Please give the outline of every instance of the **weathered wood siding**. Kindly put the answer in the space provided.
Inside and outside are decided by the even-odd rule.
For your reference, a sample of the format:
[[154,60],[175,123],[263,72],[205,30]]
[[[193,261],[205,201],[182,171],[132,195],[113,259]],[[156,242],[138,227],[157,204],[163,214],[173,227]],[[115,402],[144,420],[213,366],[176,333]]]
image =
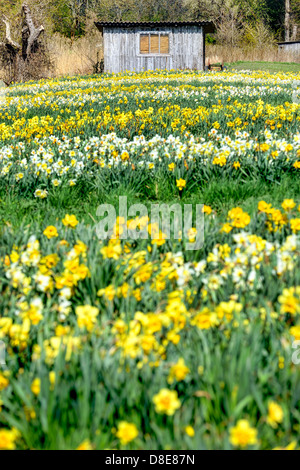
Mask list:
[[[205,61],[204,54],[204,32],[202,27],[194,26],[182,26],[178,27],[167,27],[151,28],[147,27],[143,28],[139,27],[128,28],[112,27],[105,27],[103,31],[104,55],[104,68],[105,72],[116,73],[124,71],[136,71],[162,69],[190,69],[203,70]],[[169,54],[161,55],[141,55],[139,52],[139,38],[141,32],[162,32],[169,33]]]
[[300,56],[300,42],[297,43],[295,42],[296,43],[284,44],[279,45],[279,50],[283,51],[289,54],[293,54],[298,55]]

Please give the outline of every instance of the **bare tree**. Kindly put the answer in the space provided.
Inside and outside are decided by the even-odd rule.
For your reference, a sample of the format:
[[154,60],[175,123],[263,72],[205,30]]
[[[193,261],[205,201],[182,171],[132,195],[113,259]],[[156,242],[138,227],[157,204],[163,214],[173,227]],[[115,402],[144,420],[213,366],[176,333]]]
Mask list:
[[291,12],[291,25],[290,29],[291,33],[290,39],[291,41],[295,41],[297,40],[299,35],[300,15],[300,0],[291,0],[291,4],[290,8]]
[[218,13],[217,23],[218,25],[216,37],[221,44],[225,44],[231,47],[234,47],[238,45],[242,37],[243,33],[243,20],[242,13],[238,4],[236,4],[231,0],[224,0],[224,1]]
[[291,13],[290,8],[291,10],[290,0],[285,0],[285,41],[288,42],[290,41],[290,15]]
[[4,42],[0,42],[0,62],[5,71],[4,81],[8,85],[14,82],[18,82],[41,77],[44,69],[51,66],[51,62],[44,47],[39,40],[40,36],[44,31],[44,26],[35,27],[31,12],[27,4],[23,4],[22,9],[22,17],[21,44],[12,38],[11,27],[9,20],[5,17],[2,18],[6,30]]

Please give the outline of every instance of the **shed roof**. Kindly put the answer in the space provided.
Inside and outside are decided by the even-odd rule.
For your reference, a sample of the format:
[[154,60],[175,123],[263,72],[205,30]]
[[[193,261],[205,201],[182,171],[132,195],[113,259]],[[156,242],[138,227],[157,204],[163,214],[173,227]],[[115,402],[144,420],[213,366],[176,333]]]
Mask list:
[[300,44],[300,39],[299,41],[283,42],[276,43],[279,45],[289,45],[296,44]]
[[141,27],[158,27],[167,26],[171,27],[190,26],[196,26],[204,28],[205,33],[211,33],[215,32],[215,27],[213,23],[208,21],[187,21],[167,22],[169,21],[161,22],[149,22],[151,21],[145,22],[115,22],[102,21],[98,22],[95,22],[95,24],[100,31],[105,27],[111,27],[130,28],[138,26]]

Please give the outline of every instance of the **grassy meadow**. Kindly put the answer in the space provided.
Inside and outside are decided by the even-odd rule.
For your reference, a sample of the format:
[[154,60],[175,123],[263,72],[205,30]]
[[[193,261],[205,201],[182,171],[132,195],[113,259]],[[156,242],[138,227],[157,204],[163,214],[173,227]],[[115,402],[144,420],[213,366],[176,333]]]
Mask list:
[[272,73],[282,72],[286,72],[299,73],[300,71],[300,63],[283,62],[279,62],[251,61],[235,61],[237,62],[232,62],[225,65],[231,70],[237,70],[264,71]]
[[[234,63],[233,69],[220,73],[188,71],[164,71],[56,78],[10,86],[0,103],[0,341],[5,350],[5,366],[0,367],[0,449],[158,449],[162,450],[229,449],[296,449],[299,445],[300,415],[300,363],[294,341],[300,341],[300,107],[294,80],[300,80],[299,66],[248,71]],[[143,204],[150,209],[151,204],[203,204],[205,237],[203,249],[195,251],[185,249],[197,236],[194,229],[180,239],[167,239],[158,225],[156,239],[122,239],[125,228],[150,231],[149,218],[137,215],[126,222],[119,217],[110,240],[98,240],[96,228],[99,221],[96,210],[100,204],[111,204],[118,210],[120,196],[127,196],[128,205]]]

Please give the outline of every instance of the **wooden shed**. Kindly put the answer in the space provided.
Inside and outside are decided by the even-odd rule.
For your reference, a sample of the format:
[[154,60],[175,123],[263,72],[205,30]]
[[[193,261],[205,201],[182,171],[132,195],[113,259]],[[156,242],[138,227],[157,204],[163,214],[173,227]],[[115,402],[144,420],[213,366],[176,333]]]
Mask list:
[[132,22],[96,22],[95,24],[103,36],[104,62],[104,71],[112,73],[127,71],[137,71],[161,69],[169,69],[181,70],[185,69],[204,70],[205,66],[205,33],[214,33],[214,25],[209,22],[144,22],[140,23]]
[[299,58],[300,58],[300,41],[293,41],[291,42],[284,42],[278,43],[279,49],[279,51],[282,51],[288,54],[292,54]]

